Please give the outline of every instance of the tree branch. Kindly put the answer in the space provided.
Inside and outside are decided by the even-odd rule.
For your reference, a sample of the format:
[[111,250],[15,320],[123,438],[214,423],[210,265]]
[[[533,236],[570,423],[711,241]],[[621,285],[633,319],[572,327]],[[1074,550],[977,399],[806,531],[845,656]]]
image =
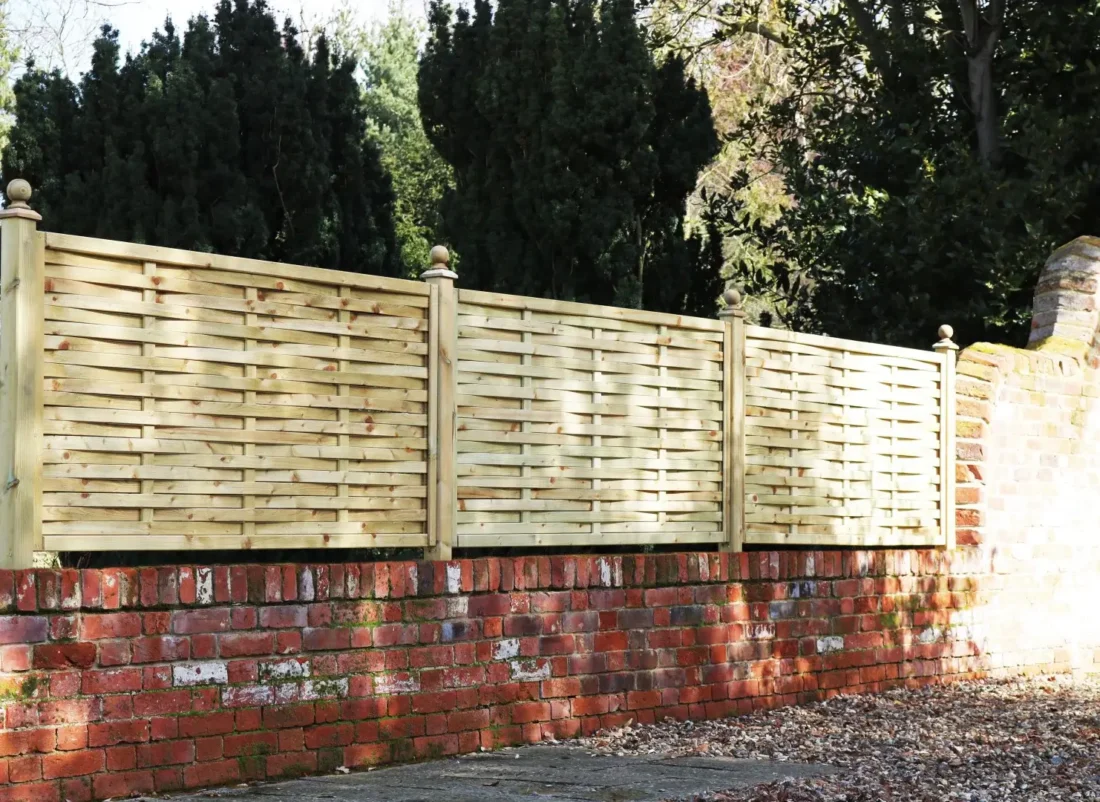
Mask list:
[[703,17],[718,22],[723,26],[720,33],[723,39],[740,34],[752,33],[783,47],[789,47],[789,40],[785,33],[756,19],[750,20],[730,20],[716,15],[704,14]]

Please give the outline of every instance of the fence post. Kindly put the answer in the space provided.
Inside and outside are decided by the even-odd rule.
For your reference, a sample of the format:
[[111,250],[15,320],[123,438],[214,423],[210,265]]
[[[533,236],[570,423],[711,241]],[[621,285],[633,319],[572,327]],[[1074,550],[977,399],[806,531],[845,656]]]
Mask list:
[[955,494],[956,431],[955,418],[955,375],[958,346],[952,341],[953,329],[950,325],[941,325],[938,331],[940,339],[932,348],[945,357],[941,370],[941,503],[941,526],[944,547],[952,551],[956,547]]
[[429,547],[425,553],[429,559],[450,560],[455,540],[455,523],[457,503],[456,437],[457,423],[456,388],[457,332],[457,294],[454,284],[458,274],[449,269],[449,253],[445,247],[437,245],[431,249],[431,267],[420,275],[430,285],[429,308],[428,437],[428,531]]
[[41,532],[44,350],[44,245],[35,225],[42,218],[27,205],[33,191],[27,181],[16,178],[7,187],[8,206],[0,212],[0,471],[0,568],[31,568],[35,549],[41,548]]
[[719,312],[719,318],[724,324],[723,351],[723,499],[722,503],[725,538],[722,550],[740,552],[744,546],[745,466],[745,348],[744,313],[740,293],[734,289],[727,289],[722,296],[726,306]]

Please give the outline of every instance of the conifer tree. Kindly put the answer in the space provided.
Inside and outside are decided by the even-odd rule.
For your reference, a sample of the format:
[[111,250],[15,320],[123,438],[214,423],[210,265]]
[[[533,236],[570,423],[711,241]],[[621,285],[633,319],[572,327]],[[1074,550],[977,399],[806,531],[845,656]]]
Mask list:
[[720,255],[698,235],[685,239],[683,221],[686,200],[702,167],[717,153],[707,94],[688,78],[676,57],[656,65],[637,23],[633,0],[498,0],[476,0],[471,11],[460,7],[456,14],[436,0],[430,10],[431,35],[419,68],[419,104],[427,134],[455,173],[455,188],[443,202],[443,230],[463,256],[463,285],[531,295],[711,315],[720,287]]
[[280,28],[264,0],[220,0],[212,19],[192,18],[182,39],[170,20],[136,54],[120,62],[117,31],[105,26],[94,47],[91,67],[76,86],[60,73],[31,69],[15,84],[16,122],[3,155],[4,181],[20,176],[30,181],[49,230],[387,275],[401,272],[393,220],[393,192],[376,147],[368,137],[353,61],[333,52],[322,36],[308,58],[290,22]]

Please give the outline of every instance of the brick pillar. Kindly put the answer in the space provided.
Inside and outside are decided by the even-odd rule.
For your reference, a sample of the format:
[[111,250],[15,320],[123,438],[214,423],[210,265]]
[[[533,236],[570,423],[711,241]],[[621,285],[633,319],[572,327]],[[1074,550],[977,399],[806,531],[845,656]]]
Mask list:
[[1047,261],[1041,273],[1034,296],[1032,324],[1028,347],[1032,349],[1052,350],[1072,356],[1089,357],[1093,367],[1097,366],[1095,360],[1097,353],[1096,334],[1100,318],[1100,238],[1082,236],[1056,250]]

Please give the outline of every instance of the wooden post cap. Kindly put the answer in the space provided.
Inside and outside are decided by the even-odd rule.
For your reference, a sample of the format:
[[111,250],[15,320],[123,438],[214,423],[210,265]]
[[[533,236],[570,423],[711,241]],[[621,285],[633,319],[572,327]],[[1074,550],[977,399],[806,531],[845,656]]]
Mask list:
[[736,289],[731,287],[726,289],[723,293],[722,297],[725,307],[719,311],[719,317],[738,316],[742,316],[743,314],[741,293]]
[[6,193],[9,200],[9,205],[13,207],[28,208],[33,192],[30,183],[23,179],[13,179],[7,186]]
[[449,268],[450,256],[448,249],[442,245],[435,245],[430,252],[430,260],[431,264],[428,270],[421,273],[421,279],[442,278],[457,279],[457,274]]
[[8,201],[7,207],[0,211],[0,218],[18,217],[37,221],[41,220],[41,216],[32,210],[28,203],[33,194],[31,184],[24,179],[17,178],[8,183],[6,190]]
[[938,333],[939,341],[933,346],[934,350],[958,350],[958,347],[952,340],[954,333],[953,327],[947,324],[939,326]]

